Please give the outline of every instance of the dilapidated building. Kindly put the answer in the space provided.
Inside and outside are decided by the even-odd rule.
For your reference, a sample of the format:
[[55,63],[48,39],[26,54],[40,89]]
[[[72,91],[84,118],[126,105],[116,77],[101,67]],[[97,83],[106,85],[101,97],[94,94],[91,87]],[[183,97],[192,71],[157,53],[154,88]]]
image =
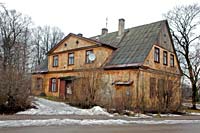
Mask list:
[[102,30],[102,34],[100,35],[89,38],[84,37],[80,34],[76,35],[71,33],[68,35],[47,53],[47,58],[43,64],[37,68],[37,70],[33,72],[32,79],[32,93],[37,95],[43,92],[47,95],[63,98],[72,97],[79,87],[74,87],[74,85],[78,79],[82,78],[81,73],[95,71],[95,73],[101,72],[101,76],[96,76],[106,82],[106,85],[102,88],[102,94],[101,103],[108,103],[115,107],[127,106],[125,108],[137,109],[141,109],[145,111],[153,111],[166,109],[171,110],[175,110],[180,106],[181,92],[180,87],[181,71],[173,43],[171,35],[170,35],[168,22],[165,20],[143,25],[131,28],[125,29],[125,19],[119,19],[118,31],[110,33],[108,33],[108,29],[104,28]]

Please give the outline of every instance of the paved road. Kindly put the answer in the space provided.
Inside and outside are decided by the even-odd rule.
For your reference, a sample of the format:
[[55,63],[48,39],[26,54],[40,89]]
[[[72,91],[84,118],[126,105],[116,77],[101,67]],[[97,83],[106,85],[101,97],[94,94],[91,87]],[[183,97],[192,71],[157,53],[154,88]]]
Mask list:
[[134,124],[136,125],[117,126],[59,126],[39,127],[30,127],[10,128],[0,128],[0,133],[95,133],[134,133],[132,132],[139,133],[146,133],[144,132],[153,133],[199,133],[200,131],[200,124],[189,124],[169,125],[140,125]]

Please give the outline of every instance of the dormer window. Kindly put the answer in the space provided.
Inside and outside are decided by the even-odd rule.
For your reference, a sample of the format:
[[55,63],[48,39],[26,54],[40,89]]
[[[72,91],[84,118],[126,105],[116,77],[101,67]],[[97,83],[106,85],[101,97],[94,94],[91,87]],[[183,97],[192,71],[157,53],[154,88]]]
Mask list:
[[174,67],[174,55],[172,54],[170,54],[170,66],[173,67]]
[[74,53],[69,53],[68,56],[68,65],[74,65]]
[[58,65],[58,55],[54,55],[56,56],[53,56],[53,67],[57,67]]
[[154,53],[154,61],[158,63],[160,62],[160,49],[156,47],[155,46]]
[[89,59],[89,55],[92,54],[93,54],[93,50],[86,50],[86,60],[85,58],[86,64],[89,64],[93,62]]
[[168,63],[168,55],[167,51],[163,51],[163,65],[167,65]]

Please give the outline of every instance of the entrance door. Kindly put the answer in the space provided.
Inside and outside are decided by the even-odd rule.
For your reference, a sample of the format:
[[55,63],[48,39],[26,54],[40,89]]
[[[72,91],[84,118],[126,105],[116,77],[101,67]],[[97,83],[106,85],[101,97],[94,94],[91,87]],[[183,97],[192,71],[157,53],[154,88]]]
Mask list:
[[70,98],[73,92],[73,82],[71,80],[67,80],[65,83],[65,95],[67,99]]
[[66,91],[65,93],[65,88],[66,84],[65,80],[60,80],[60,98],[65,99],[66,98],[65,95]]

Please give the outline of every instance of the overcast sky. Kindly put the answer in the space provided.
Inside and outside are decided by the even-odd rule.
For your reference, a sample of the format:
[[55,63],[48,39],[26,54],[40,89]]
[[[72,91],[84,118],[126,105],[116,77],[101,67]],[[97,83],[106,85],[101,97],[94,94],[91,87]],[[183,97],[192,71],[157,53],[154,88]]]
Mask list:
[[86,37],[90,37],[101,33],[102,28],[106,27],[106,18],[108,18],[108,24],[107,29],[108,27],[109,32],[116,31],[118,28],[118,18],[125,18],[125,27],[128,28],[164,19],[162,15],[175,6],[184,4],[184,5],[196,3],[200,4],[200,0],[0,0],[0,4],[2,1],[8,9],[15,9],[20,12],[27,15],[31,16],[33,21],[35,25],[41,25],[41,26],[45,25],[56,26],[60,28],[66,35],[69,33],[82,33]]

